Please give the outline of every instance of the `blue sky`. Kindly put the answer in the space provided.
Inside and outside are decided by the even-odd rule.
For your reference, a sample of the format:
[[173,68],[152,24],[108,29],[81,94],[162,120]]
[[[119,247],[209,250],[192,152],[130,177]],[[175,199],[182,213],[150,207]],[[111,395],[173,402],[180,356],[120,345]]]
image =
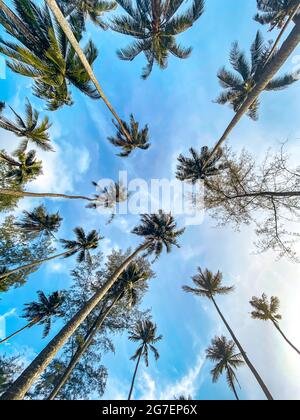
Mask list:
[[[91,37],[99,49],[99,57],[95,66],[95,73],[110,100],[124,120],[131,112],[142,125],[149,123],[152,147],[147,152],[139,151],[127,159],[120,159],[106,138],[114,133],[110,115],[102,103],[93,101],[73,90],[75,105],[49,114],[53,125],[51,132],[57,153],[40,154],[44,165],[44,175],[30,185],[30,190],[66,193],[94,193],[90,181],[102,178],[117,178],[119,170],[127,170],[130,178],[173,178],[177,156],[191,147],[212,146],[221,134],[232,116],[232,110],[213,103],[220,90],[216,75],[219,68],[227,62],[231,43],[236,40],[248,51],[259,26],[251,19],[255,12],[256,0],[206,0],[206,13],[195,26],[180,37],[182,44],[194,47],[191,58],[182,62],[171,57],[168,69],[164,71],[155,68],[147,81],[140,80],[140,75],[145,59],[141,56],[131,63],[119,61],[115,54],[116,49],[128,45],[129,38],[117,34],[98,30],[89,23],[87,38]],[[298,359],[269,325],[250,320],[248,300],[254,295],[264,292],[280,296],[282,301],[283,328],[295,344],[300,346],[299,316],[300,268],[286,260],[277,261],[274,254],[255,255],[253,243],[255,236],[250,226],[235,233],[230,226],[217,229],[207,215],[201,226],[189,227],[181,241],[182,248],[162,257],[154,266],[157,276],[151,283],[150,290],[144,301],[144,307],[152,309],[154,319],[164,339],[159,346],[161,357],[158,363],[141,369],[134,398],[170,398],[181,393],[189,394],[198,399],[232,399],[231,394],[224,380],[213,386],[209,373],[211,367],[204,359],[204,351],[215,334],[226,333],[209,302],[199,300],[182,292],[181,285],[189,283],[198,266],[215,271],[222,270],[227,283],[236,285],[235,294],[219,300],[220,305],[256,366],[277,398],[300,398],[300,368]],[[245,147],[259,158],[271,147],[276,151],[281,141],[289,140],[288,149],[296,163],[299,155],[299,101],[300,83],[285,91],[263,94],[259,121],[255,123],[245,118],[230,136],[230,143],[235,152]],[[138,239],[127,232],[139,221],[135,216],[120,217],[110,226],[106,226],[106,217],[85,209],[82,202],[46,201],[49,211],[59,210],[64,219],[60,236],[68,239],[74,226],[81,225],[87,230],[94,228],[99,229],[106,239],[102,242],[102,250],[106,253],[117,247],[122,249],[139,244]],[[18,318],[21,313],[23,304],[35,299],[37,289],[48,293],[70,285],[69,271],[75,262],[71,259],[48,264],[31,277],[24,287],[8,292],[0,298],[0,314],[6,317],[7,332],[13,331],[23,325],[23,320]],[[125,335],[115,339],[116,355],[105,355],[103,362],[110,370],[105,398],[126,398],[134,365],[128,360],[134,350]],[[42,112],[44,103],[31,95],[30,80],[7,71],[7,80],[0,80],[0,98],[22,113],[26,96]],[[8,354],[21,353],[28,362],[46,345],[47,340],[41,340],[41,330],[36,328],[22,334],[0,350]],[[241,398],[264,398],[248,370],[244,368],[239,373]],[[17,144],[17,140],[2,130],[0,136],[1,147],[11,151]],[[17,212],[39,205],[39,200],[23,199]],[[290,59],[286,66],[286,70],[293,70],[295,65]],[[60,330],[57,322],[48,339]],[[260,28],[269,40],[275,36]]]

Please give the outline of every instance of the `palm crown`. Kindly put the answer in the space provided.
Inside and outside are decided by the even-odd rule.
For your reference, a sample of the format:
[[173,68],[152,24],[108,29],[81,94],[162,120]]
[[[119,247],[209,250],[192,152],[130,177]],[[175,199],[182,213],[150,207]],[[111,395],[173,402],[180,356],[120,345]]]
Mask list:
[[58,213],[48,214],[45,207],[42,205],[29,212],[30,211],[23,211],[23,218],[19,221],[14,224],[23,231],[31,233],[35,237],[40,235],[38,234],[44,233],[48,236],[54,234],[52,233],[57,232],[61,224],[62,219]]
[[273,30],[275,27],[282,28],[287,19],[295,12],[299,5],[299,2],[294,0],[257,0],[257,5],[259,12],[255,15],[254,19],[258,22],[264,25],[270,25],[270,29]]
[[99,245],[99,240],[103,239],[94,229],[86,235],[83,229],[78,227],[73,230],[76,236],[76,240],[66,240],[62,239],[61,242],[66,250],[70,250],[66,255],[66,257],[69,257],[77,253],[78,253],[77,262],[81,263],[85,261],[91,261],[90,250],[96,249]]
[[61,317],[65,315],[61,308],[64,301],[64,295],[60,292],[53,292],[48,298],[42,291],[37,292],[38,296],[38,301],[25,304],[24,314],[22,317],[26,319],[30,322],[34,322],[37,324],[44,325],[44,330],[43,337],[46,337],[48,335],[51,328],[51,322],[53,317]]
[[132,262],[128,267],[122,274],[119,278],[116,288],[123,290],[123,292],[119,299],[125,299],[128,307],[131,308],[136,305],[139,299],[139,293],[146,290],[148,286],[147,281],[151,275],[145,271],[143,267],[139,266],[136,262]]
[[114,31],[131,36],[137,40],[128,47],[118,51],[119,58],[123,60],[132,60],[141,53],[144,53],[148,64],[143,71],[142,77],[147,78],[150,74],[155,63],[162,69],[166,68],[169,53],[181,59],[187,58],[191,52],[191,48],[185,48],[179,45],[176,41],[176,36],[190,28],[197,21],[204,11],[204,0],[193,0],[192,6],[184,12],[178,15],[178,11],[183,4],[185,0],[137,0],[134,3],[129,0],[116,0],[119,5],[126,11],[127,15],[115,17],[112,22],[111,27]]
[[223,277],[222,273],[219,271],[215,274],[208,270],[203,271],[199,266],[198,270],[198,274],[192,277],[192,280],[196,287],[194,288],[187,286],[183,286],[183,291],[194,294],[201,297],[206,297],[210,299],[217,295],[225,295],[233,291],[235,287],[226,287],[222,285],[222,281]]
[[266,294],[263,294],[261,298],[253,297],[251,301],[250,300],[250,305],[255,309],[251,314],[252,318],[261,320],[266,321],[270,320],[276,323],[283,318],[278,312],[280,307],[280,301],[278,297],[272,296],[269,301]]
[[28,99],[25,110],[25,119],[18,114],[10,107],[15,117],[15,122],[11,121],[0,114],[0,127],[6,130],[13,132],[17,136],[21,138],[25,138],[21,145],[20,150],[26,150],[29,141],[33,142],[35,145],[45,151],[53,150],[50,143],[50,140],[48,131],[51,125],[47,116],[39,124],[39,112],[33,108]]
[[[138,148],[143,150],[147,150],[150,146],[149,139],[149,130],[147,125],[141,130],[139,130],[139,123],[135,121],[134,117],[131,113],[129,125],[126,121],[122,121],[123,127],[120,127],[118,123],[113,122],[117,130],[115,137],[109,137],[108,139],[114,146],[122,148],[124,150],[117,156],[124,157],[128,157],[134,150]],[[130,139],[130,142],[124,132],[124,128],[129,135]]]
[[[69,84],[73,85],[92,98],[98,100],[99,96],[92,84],[89,77],[80,60],[74,51],[60,26],[54,23],[47,6],[39,7],[30,0],[14,0],[16,11],[23,24],[22,26],[17,26],[12,19],[0,9],[0,22],[11,36],[17,40],[18,44],[0,39],[0,52],[9,58],[8,65],[14,72],[34,79],[33,91],[35,95],[47,101],[48,109],[54,110],[66,104],[72,105],[71,95],[69,91]],[[83,50],[89,63],[93,63],[97,57],[97,51],[91,40]],[[79,42],[82,35],[79,26],[71,23],[73,33]]]
[[193,157],[186,157],[181,154],[178,158],[178,163],[176,177],[181,181],[185,181],[189,182],[193,184],[200,180],[204,180],[209,177],[216,175],[219,171],[225,169],[226,165],[220,162],[223,156],[222,150],[219,148],[217,152],[212,159],[211,157],[210,159],[211,153],[208,147],[202,147],[200,154],[193,148],[190,148],[190,152]]
[[176,230],[177,225],[173,217],[170,213],[164,213],[161,209],[158,214],[148,214],[142,215],[141,220],[141,225],[133,229],[132,233],[141,236],[145,237],[145,245],[147,245],[147,255],[154,253],[157,259],[160,256],[165,246],[167,252],[170,253],[173,246],[180,247],[176,239],[184,233],[185,229]]
[[132,331],[129,332],[129,340],[136,342],[142,342],[133,356],[132,356],[131,360],[135,360],[140,357],[143,357],[147,368],[149,364],[149,350],[154,354],[155,360],[159,360],[159,354],[155,346],[155,344],[159,342],[162,338],[162,335],[157,336],[157,325],[152,322],[153,321],[147,320],[138,321],[134,327]]
[[42,162],[36,159],[36,151],[32,150],[28,152],[17,150],[19,151],[14,152],[14,157],[8,155],[4,152],[0,152],[0,159],[6,161],[8,169],[6,175],[9,178],[13,178],[17,184],[22,185],[29,181],[34,179],[42,173]]
[[[221,86],[226,90],[217,98],[216,102],[223,105],[229,103],[237,113],[259,80],[267,62],[272,48],[272,44],[266,46],[260,32],[258,32],[251,48],[251,64],[247,59],[243,51],[241,51],[237,42],[233,46],[230,55],[230,62],[236,73],[229,71],[224,67],[219,71],[218,76]],[[284,89],[298,80],[294,73],[285,75],[272,79],[266,87],[265,91],[275,91]],[[259,99],[256,99],[249,109],[248,116],[254,120],[258,120]]]

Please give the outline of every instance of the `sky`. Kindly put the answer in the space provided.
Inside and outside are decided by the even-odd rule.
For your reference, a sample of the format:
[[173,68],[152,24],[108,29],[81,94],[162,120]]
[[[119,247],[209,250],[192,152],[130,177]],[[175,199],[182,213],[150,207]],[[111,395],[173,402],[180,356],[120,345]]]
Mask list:
[[[30,80],[7,71],[6,79],[0,80],[0,99],[22,113],[26,96],[44,114],[49,114],[52,124],[51,133],[56,153],[38,153],[43,160],[44,174],[28,186],[32,191],[77,194],[90,194],[94,192],[90,181],[105,178],[117,179],[119,171],[127,170],[130,179],[173,179],[177,156],[181,153],[187,155],[189,147],[213,146],[232,117],[232,111],[213,102],[220,92],[216,74],[221,66],[228,63],[228,54],[233,41],[237,40],[247,52],[259,28],[267,40],[276,37],[276,32],[271,34],[252,20],[256,10],[256,0],[206,0],[206,12],[193,27],[179,38],[183,45],[193,46],[193,53],[187,61],[170,58],[168,69],[162,71],[156,68],[146,82],[140,78],[141,70],[145,63],[142,55],[131,62],[119,61],[114,51],[130,42],[126,36],[100,30],[88,24],[87,38],[92,38],[100,52],[94,67],[96,75],[108,97],[123,119],[127,119],[132,112],[141,125],[149,124],[152,147],[147,151],[138,151],[127,159],[116,157],[116,149],[105,139],[114,133],[110,115],[101,101],[95,102],[73,89],[75,104],[71,107],[65,107],[54,113],[45,112],[43,102],[32,95]],[[281,298],[282,328],[296,346],[300,346],[299,314],[300,266],[285,259],[278,260],[273,251],[257,256],[254,244],[255,236],[252,226],[242,227],[238,233],[229,225],[218,229],[207,214],[201,226],[189,226],[180,241],[181,248],[161,257],[153,266],[157,277],[150,282],[150,289],[143,302],[143,308],[151,308],[153,317],[163,338],[158,347],[161,359],[156,363],[152,359],[149,368],[143,366],[139,372],[134,399],[171,399],[180,394],[191,395],[194,399],[225,400],[234,399],[224,380],[212,385],[210,374],[211,364],[205,360],[205,351],[214,335],[228,334],[210,303],[182,292],[182,285],[191,283],[190,279],[199,266],[215,272],[221,269],[226,284],[235,286],[234,294],[217,299],[219,304],[250,358],[277,399],[300,399],[300,369],[299,356],[288,347],[272,325],[251,319],[249,301],[253,295],[270,294]],[[296,83],[289,90],[262,94],[259,122],[244,118],[228,139],[232,149],[238,153],[243,147],[255,154],[259,161],[268,149],[278,150],[281,142],[288,140],[288,150],[296,163],[299,155],[299,102],[300,84]],[[64,220],[60,233],[61,238],[70,238],[72,229],[79,225],[87,230],[98,229],[105,238],[100,247],[106,256],[112,249],[125,249],[139,245],[139,239],[129,233],[139,220],[138,216],[118,216],[112,225],[106,226],[107,216],[85,209],[82,202],[68,202],[61,200],[46,200],[48,211],[59,211]],[[48,263],[32,276],[24,287],[12,290],[2,296],[0,302],[0,331],[5,322],[7,332],[12,332],[25,324],[21,317],[23,304],[35,300],[37,289],[49,293],[70,286],[70,272],[76,261],[70,259]],[[127,397],[134,366],[130,358],[135,349],[125,334],[114,338],[116,353],[104,355],[102,362],[108,367],[109,375],[104,399],[121,399]],[[23,333],[0,349],[0,354],[21,354],[25,363],[29,363],[59,330],[61,324],[57,321],[47,339],[41,340],[41,328],[37,327]],[[265,399],[249,370],[245,367],[238,371],[240,386],[239,393],[242,399]],[[0,146],[11,152],[17,145],[17,139],[2,130],[0,134]],[[43,202],[36,199],[23,199],[16,214],[25,209],[31,209]],[[300,56],[300,48],[286,64],[285,69],[293,72]]]

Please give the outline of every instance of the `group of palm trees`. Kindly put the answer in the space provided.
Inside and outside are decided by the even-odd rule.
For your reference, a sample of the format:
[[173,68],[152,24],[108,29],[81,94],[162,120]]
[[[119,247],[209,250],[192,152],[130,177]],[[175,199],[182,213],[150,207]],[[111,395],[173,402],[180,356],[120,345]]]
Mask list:
[[[150,146],[148,125],[142,128],[131,114],[129,123],[120,118],[104,93],[92,67],[99,52],[91,40],[82,48],[80,44],[84,34],[88,17],[100,28],[115,31],[132,37],[136,40],[128,47],[117,52],[120,59],[130,61],[143,52],[147,62],[142,75],[145,80],[150,75],[155,63],[163,70],[167,67],[169,53],[183,60],[191,54],[191,48],[184,48],[177,43],[176,36],[191,27],[204,14],[204,0],[189,0],[191,4],[180,13],[184,0],[119,0],[108,2],[93,0],[45,0],[44,5],[38,5],[32,0],[13,0],[14,11],[0,0],[0,22],[8,35],[8,39],[0,38],[0,53],[7,57],[7,65],[14,72],[33,80],[32,90],[34,95],[46,102],[49,111],[54,111],[63,106],[73,104],[71,88],[75,87],[94,100],[102,100],[113,116],[116,134],[108,140],[122,151],[118,156],[127,157],[136,149],[147,150]],[[222,145],[243,116],[247,113],[253,120],[258,118],[259,97],[263,91],[280,90],[292,84],[299,78],[299,74],[276,75],[300,42],[300,0],[256,0],[259,12],[254,19],[260,23],[270,25],[271,30],[278,28],[280,32],[274,44],[266,45],[259,31],[251,48],[251,63],[235,42],[230,53],[230,62],[236,74],[223,67],[217,74],[224,91],[216,101],[221,104],[230,104],[236,114],[213,148],[203,147],[200,154],[191,147],[191,158],[180,155],[178,161],[177,178],[184,182],[194,183],[206,180],[227,168],[222,161]],[[114,289],[109,306],[97,318],[82,347],[78,349],[49,398],[53,400],[67,381],[74,368],[91,343],[95,335],[118,300],[127,295],[131,306],[135,299],[135,284],[147,280],[134,264],[138,256],[159,258],[165,248],[168,254],[175,247],[179,247],[178,239],[185,231],[178,228],[173,216],[160,210],[157,214],[143,214],[140,223],[132,232],[142,238],[140,245],[133,251],[94,294],[46,346],[1,397],[2,401],[22,399],[67,341],[94,310]],[[91,209],[100,205],[110,208],[129,197],[118,183],[94,196],[69,196],[62,194],[24,192],[25,185],[42,173],[42,162],[38,161],[34,150],[27,151],[29,144],[48,152],[54,151],[49,134],[50,124],[48,117],[39,122],[40,115],[27,100],[24,118],[11,108],[15,121],[5,116],[5,104],[0,102],[0,127],[13,133],[22,141],[12,156],[1,150],[0,159],[7,166],[6,177],[13,180],[13,188],[0,188],[0,195],[12,197],[57,197],[86,200]],[[224,336],[214,338],[207,352],[207,358],[216,363],[212,371],[213,382],[225,372],[230,389],[238,400],[236,369],[245,364],[249,367],[268,400],[273,400],[273,396],[254,366],[216,302],[216,296],[231,293],[233,288],[222,285],[222,274],[200,269],[193,279],[195,287],[184,286],[184,290],[211,301],[231,337],[230,341]],[[103,238],[95,229],[87,234],[77,226],[74,240],[61,239],[58,243],[64,248],[61,253],[15,267],[1,267],[0,282],[20,271],[41,265],[57,258],[69,258],[76,254],[78,263],[91,260],[91,252],[97,248]],[[45,324],[44,337],[49,333],[52,318],[62,316],[64,299],[63,293],[55,292],[48,297],[39,291],[39,301],[26,305],[24,316],[29,324],[0,342],[6,341],[25,329],[38,324]],[[140,344],[132,359],[136,364],[128,399],[132,398],[134,386],[141,360],[148,366],[150,351],[158,360],[159,354],[155,346],[163,337],[157,334],[157,326],[149,319],[139,321],[129,334],[130,340]],[[54,240],[62,220],[59,214],[48,214],[44,207],[40,206],[32,212],[26,212],[17,226],[33,235],[50,235]],[[287,339],[279,326],[279,300],[275,296],[269,301],[264,294],[261,299],[254,297],[250,302],[254,310],[252,314],[254,319],[270,320],[288,343],[299,355],[299,350]],[[114,16],[109,22],[105,20],[105,13],[115,10],[119,5],[124,14]],[[292,21],[295,26],[279,48],[281,41]]]

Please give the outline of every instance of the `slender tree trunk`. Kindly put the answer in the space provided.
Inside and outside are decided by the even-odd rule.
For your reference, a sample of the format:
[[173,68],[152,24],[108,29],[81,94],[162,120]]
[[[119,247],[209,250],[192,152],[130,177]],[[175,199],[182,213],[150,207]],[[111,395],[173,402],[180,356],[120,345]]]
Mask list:
[[119,277],[128,266],[137,256],[140,253],[148,248],[150,244],[146,243],[137,248],[135,252],[125,260],[121,266],[116,270],[111,279],[106,282],[84,306],[84,307],[75,314],[72,318],[62,329],[49,343],[45,348],[33,361],[5,393],[0,398],[0,400],[22,400],[31,386],[47,367],[61,348],[77,329],[86,318],[95,308],[118,279]]
[[209,161],[204,166],[205,168],[211,159],[226,140],[228,136],[247,112],[251,106],[259,96],[266,88],[269,83],[295,50],[300,41],[300,19],[298,16],[295,20],[296,25],[282,45],[278,52],[269,63],[266,67],[259,81],[250,93],[248,97],[234,117],[217,143],[211,153]]
[[96,201],[96,200],[85,196],[79,195],[70,195],[55,193],[38,193],[22,191],[18,191],[7,189],[0,189],[0,195],[6,195],[18,197],[25,197],[46,198],[57,198],[72,199],[74,200],[79,199],[94,202],[92,201]]
[[219,315],[224,323],[226,327],[240,351],[246,363],[256,379],[262,389],[268,400],[273,400],[273,398],[270,392],[260,376],[255,368],[249,359],[241,344],[240,343],[224,317],[217,304],[213,297],[211,299]]
[[96,334],[101,328],[108,315],[109,315],[113,308],[120,298],[123,292],[123,290],[113,301],[109,306],[104,313],[101,312],[93,325],[90,330],[83,345],[78,348],[62,376],[59,380],[55,386],[53,390],[47,399],[48,400],[54,400],[59,392],[67,382],[71,375],[74,369],[81,358],[88,349],[92,343]]
[[132,396],[133,391],[136,377],[137,373],[141,358],[142,354],[142,352],[141,352],[138,358],[135,369],[134,374],[132,380],[131,386],[128,398],[128,401],[130,401]]
[[300,350],[293,345],[286,336],[283,332],[279,326],[276,322],[272,321],[272,322],[277,330],[278,330],[281,335],[284,339],[298,354],[299,356],[300,354]]
[[0,345],[1,344],[7,341],[17,335],[21,332],[27,329],[28,328],[30,328],[38,322],[38,320],[33,320],[35,321],[32,321],[20,329],[16,331],[12,334],[0,341]]
[[104,93],[84,53],[74,35],[68,22],[65,18],[58,5],[57,4],[56,0],[46,0],[49,7],[52,11],[62,29],[66,35],[70,43],[77,54],[84,67],[88,74],[91,80],[94,84],[99,94],[109,110],[118,122],[119,126],[130,143],[132,140],[130,135],[125,128],[121,120]]
[[0,279],[5,278],[6,278],[9,276],[22,270],[29,269],[42,264],[49,261],[66,256],[70,251],[71,250],[55,255],[47,258],[30,263],[19,267],[4,273],[5,274],[0,275]]
[[234,382],[230,379],[231,384],[233,393],[234,393],[236,400],[238,401],[240,400],[235,387]]

